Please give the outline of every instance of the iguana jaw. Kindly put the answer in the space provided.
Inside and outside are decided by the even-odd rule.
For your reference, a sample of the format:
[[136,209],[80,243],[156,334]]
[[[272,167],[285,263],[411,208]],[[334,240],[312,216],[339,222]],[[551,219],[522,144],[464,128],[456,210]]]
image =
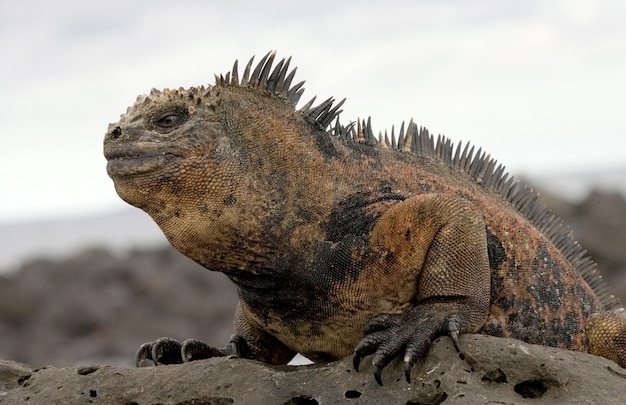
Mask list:
[[118,178],[151,172],[161,168],[166,164],[179,157],[173,153],[167,152],[156,154],[138,154],[134,156],[110,154],[109,156],[105,151],[105,156],[108,160],[107,165],[107,173],[112,178]]
[[107,160],[107,173],[112,178],[118,178],[151,172],[161,168],[167,164],[180,157],[180,155],[171,151],[163,151],[151,142],[135,142],[134,144],[121,146],[105,146],[104,151],[104,155]]

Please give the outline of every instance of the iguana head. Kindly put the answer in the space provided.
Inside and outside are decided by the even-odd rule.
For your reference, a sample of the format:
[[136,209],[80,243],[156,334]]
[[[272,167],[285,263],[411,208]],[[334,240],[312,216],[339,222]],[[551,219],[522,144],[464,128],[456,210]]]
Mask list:
[[[229,147],[230,143],[217,108],[218,100],[214,95],[217,91],[211,87],[160,91],[153,89],[149,95],[139,97],[134,105],[115,123],[110,124],[104,140],[104,153],[107,160],[107,172],[114,182],[118,194],[130,204],[143,208],[150,208],[154,196],[160,192],[179,193],[188,193],[197,198],[212,188],[214,193],[225,193],[224,198],[228,197],[228,190],[223,185],[216,184],[218,180],[232,170],[237,152]],[[194,178],[194,172],[201,170],[202,176]],[[210,167],[211,175],[206,175]]]
[[[295,105],[302,92],[302,83],[291,86],[294,70],[288,71],[289,60],[280,62],[272,69],[273,53],[266,55],[251,74],[251,60],[240,80],[235,62],[232,73],[217,77],[213,86],[173,90],[152,90],[149,95],[139,97],[118,122],[110,124],[104,139],[104,154],[107,160],[107,170],[121,198],[151,215],[175,247],[200,262],[211,262],[197,257],[203,253],[183,251],[190,245],[205,252],[216,246],[226,248],[244,235],[246,240],[257,239],[268,240],[279,234],[283,221],[297,221],[299,216],[306,215],[309,221],[313,208],[306,208],[319,202],[319,186],[308,188],[320,173],[320,162],[310,157],[309,151],[321,142],[311,134],[316,131],[325,134],[324,128],[337,113],[330,100],[314,108],[309,104],[302,110],[296,110]],[[298,199],[296,205],[285,202]],[[287,205],[294,212],[285,212]]]

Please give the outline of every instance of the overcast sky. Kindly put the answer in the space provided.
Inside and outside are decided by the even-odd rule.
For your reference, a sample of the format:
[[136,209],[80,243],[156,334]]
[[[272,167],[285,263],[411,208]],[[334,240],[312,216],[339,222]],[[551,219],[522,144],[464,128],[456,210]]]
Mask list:
[[307,80],[303,102],[313,96],[347,98],[342,122],[371,115],[376,132],[410,118],[434,132],[481,146],[516,174],[536,174],[599,169],[626,166],[626,2],[622,0],[504,1],[500,0],[359,1],[154,1],[0,0],[0,131],[2,156],[0,160],[0,222],[111,211],[123,207],[106,172],[101,143],[108,123],[116,121],[137,96],[155,88],[188,86],[213,83],[213,73],[227,73],[236,57],[243,61],[276,48],[279,57],[293,56],[293,64],[298,66],[297,80]]

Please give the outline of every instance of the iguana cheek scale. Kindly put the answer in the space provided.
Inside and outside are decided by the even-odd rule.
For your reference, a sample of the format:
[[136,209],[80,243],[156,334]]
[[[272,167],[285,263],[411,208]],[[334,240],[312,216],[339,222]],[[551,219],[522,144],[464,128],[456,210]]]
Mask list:
[[545,208],[536,193],[513,178],[485,152],[435,136],[412,122],[375,137],[370,120],[340,124],[340,104],[331,98],[315,106],[313,100],[296,110],[303,83],[292,85],[295,69],[289,70],[290,59],[277,62],[272,51],[252,69],[252,59],[240,78],[237,61],[231,73],[216,77],[216,85],[174,90],[154,90],[138,99],[116,123],[110,124],[104,142],[107,170],[121,199],[149,213],[175,248],[208,269],[225,273],[237,286],[239,298],[230,344],[216,349],[194,338],[181,343],[167,337],[142,345],[137,354],[137,363],[147,359],[161,365],[215,356],[233,355],[284,365],[298,352],[315,361],[330,361],[352,354],[356,369],[365,356],[371,355],[376,379],[381,384],[381,370],[395,357],[402,356],[408,381],[412,367],[438,335],[449,334],[458,350],[458,333],[479,333],[521,339],[527,342],[600,354],[626,367],[626,323],[621,305],[601,279],[594,264],[561,221]]

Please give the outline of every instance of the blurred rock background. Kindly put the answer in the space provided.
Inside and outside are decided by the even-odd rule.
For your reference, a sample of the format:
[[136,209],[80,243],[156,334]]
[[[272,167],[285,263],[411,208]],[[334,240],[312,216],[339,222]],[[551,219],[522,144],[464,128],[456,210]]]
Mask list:
[[[56,366],[103,364],[131,366],[136,348],[142,343],[161,336],[171,336],[178,339],[197,337],[215,345],[223,345],[228,339],[237,298],[234,286],[222,274],[209,272],[164,244],[156,247],[125,251],[97,248],[87,249],[68,258],[35,259],[0,274],[0,358],[23,362],[35,367],[50,364]],[[596,191],[589,194],[587,198],[575,203],[544,194],[545,203],[572,228],[576,237],[596,260],[606,281],[613,286],[621,300],[626,303],[626,200],[618,193]]]
[[66,260],[54,261],[40,259],[22,266],[17,272],[0,277],[0,358],[18,361],[37,366],[48,364],[59,366],[98,364],[131,365],[135,350],[142,343],[164,335],[180,339],[199,337],[222,346],[229,338],[237,292],[225,276],[205,270],[168,246],[159,249],[135,251],[121,257],[104,250],[90,249]]

